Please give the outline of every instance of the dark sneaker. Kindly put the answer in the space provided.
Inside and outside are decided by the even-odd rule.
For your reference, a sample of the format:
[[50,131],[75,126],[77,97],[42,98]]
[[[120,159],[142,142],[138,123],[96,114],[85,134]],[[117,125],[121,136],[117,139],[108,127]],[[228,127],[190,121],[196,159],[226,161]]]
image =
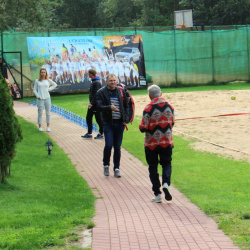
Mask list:
[[84,138],[92,138],[92,134],[90,134],[86,133],[86,134],[80,137]]
[[107,165],[103,167],[104,169],[104,174],[105,176],[109,176],[109,166]]
[[163,190],[165,194],[165,199],[168,201],[172,200],[172,196],[170,192],[170,189],[167,183],[164,183],[162,187],[163,187]]
[[99,133],[99,135],[98,133],[96,137],[93,138],[96,139],[102,139],[104,136],[103,135]]
[[161,203],[162,201],[162,199],[161,194],[157,194],[159,195],[153,197],[151,201],[157,203]]
[[119,178],[121,177],[120,170],[119,169],[115,169],[114,173],[114,177]]

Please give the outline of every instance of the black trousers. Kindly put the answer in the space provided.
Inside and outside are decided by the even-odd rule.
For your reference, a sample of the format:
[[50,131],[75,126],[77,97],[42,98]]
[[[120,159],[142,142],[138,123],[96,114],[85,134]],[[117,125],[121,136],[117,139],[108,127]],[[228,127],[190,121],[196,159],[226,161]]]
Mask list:
[[169,186],[171,183],[171,179],[172,167],[171,163],[172,159],[172,146],[170,145],[166,148],[161,148],[153,150],[148,149],[150,148],[145,148],[145,150],[146,160],[149,166],[148,171],[149,169],[149,177],[151,181],[152,185],[152,190],[156,196],[161,193],[160,189],[161,185],[158,172],[158,164],[159,162],[162,166],[162,184],[167,183]]
[[99,133],[102,134],[103,134],[103,127],[101,118],[100,113],[98,110],[94,109],[91,107],[92,108],[88,109],[86,117],[86,120],[88,128],[88,134],[92,134],[93,127],[92,123],[93,119],[93,115],[95,115],[95,118],[97,123],[99,127]]

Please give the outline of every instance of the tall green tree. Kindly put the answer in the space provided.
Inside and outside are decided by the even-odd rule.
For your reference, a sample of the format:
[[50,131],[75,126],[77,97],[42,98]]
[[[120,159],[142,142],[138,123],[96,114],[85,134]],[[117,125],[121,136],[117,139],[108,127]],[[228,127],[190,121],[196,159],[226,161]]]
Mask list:
[[135,5],[132,0],[102,0],[97,8],[97,12],[99,27],[127,27],[131,25],[129,24],[138,18],[139,9]]
[[250,0],[221,0],[214,6],[213,11],[213,16],[211,17],[213,24],[222,25],[240,25],[249,24],[250,20]]
[[158,0],[154,1],[150,0],[103,0],[98,7],[98,14],[100,22],[99,22],[102,26],[111,27],[141,26],[164,25],[162,26],[170,25],[174,25],[174,10],[179,9],[179,0]]
[[202,23],[206,25],[243,25],[249,23],[250,19],[249,11],[250,7],[250,0],[221,0],[217,1],[213,0],[181,0],[180,5],[181,9],[193,9],[193,17],[194,23]]
[[62,0],[38,0],[40,1],[34,0],[0,0],[0,30],[4,31],[5,30],[20,28],[26,31],[33,31],[45,28],[50,28],[54,27],[58,24],[58,20],[54,13],[57,6],[59,6]]
[[138,0],[140,1],[133,0],[134,4],[141,10],[140,14],[134,24],[141,26],[173,26],[174,24],[174,11],[179,9],[179,0],[158,0],[154,1],[148,0]]
[[58,27],[63,28],[65,27],[70,28],[79,28],[98,27],[98,22],[97,9],[99,5],[101,2],[101,0],[74,0],[70,1],[66,0],[62,0],[62,2],[56,9],[56,15],[60,21]]
[[13,107],[13,102],[7,83],[0,72],[0,118],[1,116],[0,123],[0,167],[1,171],[0,172],[0,176],[1,182],[6,182],[6,175],[10,174],[11,161],[15,155],[16,144],[22,140],[21,128],[15,115]]

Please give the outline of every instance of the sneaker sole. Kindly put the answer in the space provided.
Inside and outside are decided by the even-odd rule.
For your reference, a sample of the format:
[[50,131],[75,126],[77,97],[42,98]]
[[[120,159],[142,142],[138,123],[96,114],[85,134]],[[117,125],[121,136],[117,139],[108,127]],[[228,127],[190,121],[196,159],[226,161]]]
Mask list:
[[109,176],[109,172],[104,172],[104,176]]
[[96,139],[103,139],[103,137],[99,138],[93,138]]
[[157,203],[162,203],[162,200],[153,201],[152,199],[152,202]]
[[168,201],[172,200],[172,197],[168,189],[164,187],[163,190],[165,194],[165,199]]

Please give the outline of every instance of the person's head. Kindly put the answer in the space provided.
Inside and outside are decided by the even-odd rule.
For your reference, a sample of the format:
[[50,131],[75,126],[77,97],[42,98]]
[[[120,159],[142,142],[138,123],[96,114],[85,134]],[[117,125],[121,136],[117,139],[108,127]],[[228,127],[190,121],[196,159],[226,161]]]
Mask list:
[[95,77],[96,77],[97,73],[95,69],[89,69],[88,72],[89,76],[91,79]]
[[48,79],[48,77],[47,70],[45,68],[41,68],[40,70],[39,77],[39,82],[41,80]]
[[112,89],[111,90],[115,89],[115,88],[117,84],[117,78],[115,74],[111,73],[112,74],[108,74],[107,77],[107,85],[108,89]]
[[160,87],[157,85],[154,84],[148,87],[148,92],[150,99],[153,99],[161,96],[162,94]]

